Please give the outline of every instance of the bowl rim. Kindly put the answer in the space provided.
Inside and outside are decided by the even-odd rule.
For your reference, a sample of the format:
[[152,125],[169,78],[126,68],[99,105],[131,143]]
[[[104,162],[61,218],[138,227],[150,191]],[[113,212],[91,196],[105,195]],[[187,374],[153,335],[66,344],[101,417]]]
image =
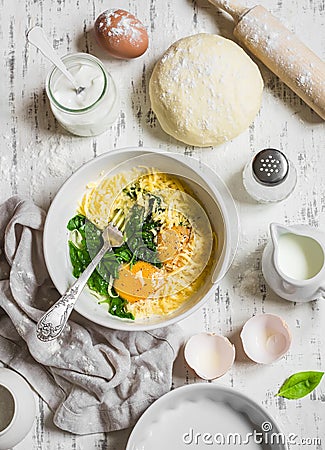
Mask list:
[[[99,319],[94,320],[91,313],[80,312],[77,301],[74,310],[90,321],[110,329],[129,331],[147,331],[165,327],[177,323],[191,315],[199,309],[208,299],[214,286],[228,271],[234,258],[237,249],[239,237],[239,221],[237,209],[233,198],[228,188],[219,175],[206,165],[195,158],[191,158],[195,164],[199,164],[214,174],[224,189],[233,205],[233,212],[236,218],[236,242],[229,245],[228,241],[231,237],[227,231],[235,224],[230,224],[229,217],[225,213],[226,207],[222,198],[217,188],[209,184],[209,187],[217,198],[220,205],[219,209],[225,224],[225,241],[228,245],[224,245],[225,253],[220,271],[222,275],[212,283],[212,287],[205,293],[201,299],[187,310],[178,315],[168,319],[160,323],[148,324],[144,322],[137,324],[133,322],[131,327],[126,327],[128,321],[121,319],[108,325]],[[152,147],[136,147],[130,146],[106,151],[95,158],[92,158],[80,166],[76,171],[71,174],[61,186],[55,195],[51,203],[47,213],[44,225],[43,238],[43,251],[45,263],[50,277],[54,285],[62,296],[67,288],[63,289],[52,269],[51,258],[48,244],[51,240],[49,234],[49,230],[56,205],[60,200],[65,187],[70,183],[71,179],[85,171],[96,161],[105,160],[111,155],[130,152],[141,153],[159,153],[176,160],[180,160],[192,170],[194,168],[185,160],[186,156],[182,154]],[[199,172],[198,176],[205,180]],[[209,180],[213,185],[213,179]]]

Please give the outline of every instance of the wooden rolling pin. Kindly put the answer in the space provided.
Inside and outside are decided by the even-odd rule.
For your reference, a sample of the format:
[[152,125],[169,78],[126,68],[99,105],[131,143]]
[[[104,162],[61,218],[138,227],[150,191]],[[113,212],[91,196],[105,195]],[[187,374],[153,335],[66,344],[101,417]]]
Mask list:
[[258,5],[250,9],[241,5],[235,0],[208,0],[213,4],[231,15],[236,23],[234,35],[247,49],[259,59],[303,100],[325,121],[325,63],[306,46],[277,19],[262,6]]

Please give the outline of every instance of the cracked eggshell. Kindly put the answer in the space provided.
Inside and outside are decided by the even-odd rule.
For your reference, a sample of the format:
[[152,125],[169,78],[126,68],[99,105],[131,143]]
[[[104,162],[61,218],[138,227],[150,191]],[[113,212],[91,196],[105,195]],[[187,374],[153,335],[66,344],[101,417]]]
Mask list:
[[211,380],[222,376],[230,369],[233,364],[235,357],[235,347],[226,337],[212,333],[201,333],[192,336],[186,343],[184,351],[184,356],[187,363],[197,374],[200,378],[207,380]]
[[246,354],[250,359],[258,363],[265,364],[269,364],[274,362],[279,359],[288,351],[291,344],[292,337],[287,323],[279,316],[271,314],[263,314],[259,315],[256,315],[247,321],[243,327],[240,337]]

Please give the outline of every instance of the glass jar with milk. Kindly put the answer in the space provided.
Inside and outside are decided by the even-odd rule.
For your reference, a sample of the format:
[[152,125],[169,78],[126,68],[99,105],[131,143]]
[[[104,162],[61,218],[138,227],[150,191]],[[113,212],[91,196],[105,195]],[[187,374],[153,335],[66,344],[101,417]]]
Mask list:
[[84,88],[81,93],[77,93],[75,88],[69,80],[56,66],[48,75],[46,83],[46,90],[54,116],[67,131],[79,136],[94,136],[102,133],[108,129],[115,121],[117,117],[119,109],[119,100],[117,90],[114,82],[111,76],[106,70],[100,60],[93,56],[85,53],[75,53],[64,56],[62,60],[78,84]]

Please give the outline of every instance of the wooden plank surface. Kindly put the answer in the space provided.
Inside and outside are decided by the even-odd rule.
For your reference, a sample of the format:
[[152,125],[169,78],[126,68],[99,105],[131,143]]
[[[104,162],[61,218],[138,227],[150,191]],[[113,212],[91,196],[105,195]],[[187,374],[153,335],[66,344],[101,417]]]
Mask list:
[[[290,448],[305,448],[300,439],[311,439],[310,449],[325,449],[325,383],[309,396],[299,401],[287,401],[273,396],[285,377],[299,370],[324,370],[325,335],[324,331],[325,305],[322,301],[297,305],[278,298],[265,284],[261,271],[261,255],[268,237],[268,226],[271,221],[316,225],[325,230],[325,135],[323,122],[261,64],[260,66],[265,82],[265,88],[262,108],[253,125],[235,140],[215,149],[195,149],[172,139],[162,131],[151,110],[148,94],[148,83],[153,64],[169,45],[180,37],[204,31],[231,37],[232,22],[205,0],[143,0],[139,1],[45,0],[0,0],[0,50],[2,61],[0,89],[1,93],[0,124],[0,202],[17,193],[34,199],[37,204],[47,208],[63,181],[86,161],[113,148],[139,145],[176,151],[206,162],[221,175],[229,187],[237,203],[241,224],[240,244],[234,263],[208,304],[193,316],[182,322],[185,337],[203,330],[226,334],[236,345],[243,322],[256,313],[272,312],[282,315],[288,322],[293,334],[293,344],[285,358],[270,366],[255,365],[240,354],[232,370],[215,383],[233,387],[247,394],[265,407],[275,418],[286,434],[297,434],[297,444]],[[27,30],[35,24],[42,25],[54,46],[61,55],[74,51],[87,51],[101,58],[117,83],[121,98],[121,108],[118,120],[111,130],[96,138],[78,138],[63,131],[54,120],[44,90],[44,81],[50,65],[33,47],[26,44],[25,35]],[[253,153],[264,147],[275,147],[284,151],[297,167],[299,177],[297,189],[288,201],[272,205],[258,205],[249,198],[242,186],[241,171]],[[113,60],[103,53],[94,41],[92,26],[95,18],[104,9],[119,6],[137,15],[147,25],[150,37],[150,49],[142,58],[132,61]],[[52,424],[52,416],[45,404],[37,398],[38,412],[34,426],[27,438],[14,450],[124,449],[128,432],[111,435],[74,436],[56,429]],[[325,50],[325,0],[264,0],[260,2],[277,16],[311,48],[323,58]],[[174,368],[174,387],[199,381],[179,356]]]

